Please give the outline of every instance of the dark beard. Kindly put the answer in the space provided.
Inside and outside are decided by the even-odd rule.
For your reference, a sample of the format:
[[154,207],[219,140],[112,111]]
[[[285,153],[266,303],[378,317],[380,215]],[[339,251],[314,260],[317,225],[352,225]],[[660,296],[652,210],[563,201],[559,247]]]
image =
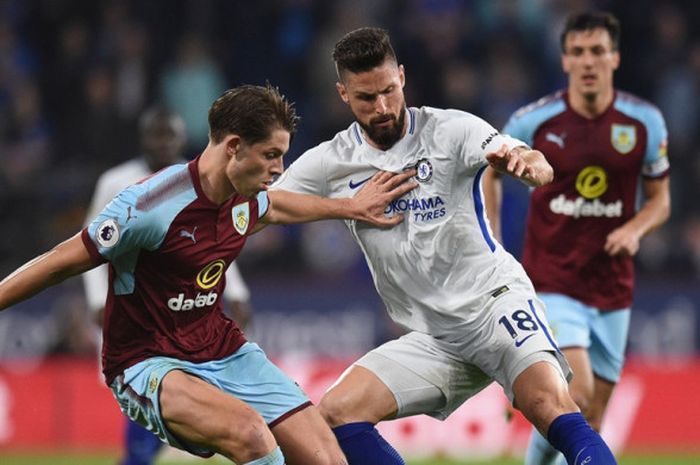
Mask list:
[[398,119],[393,119],[394,124],[387,128],[382,128],[375,126],[372,124],[366,125],[358,121],[358,123],[363,129],[367,137],[374,142],[377,146],[383,150],[386,150],[392,147],[395,143],[401,139],[405,120],[406,109],[405,104],[400,112]]

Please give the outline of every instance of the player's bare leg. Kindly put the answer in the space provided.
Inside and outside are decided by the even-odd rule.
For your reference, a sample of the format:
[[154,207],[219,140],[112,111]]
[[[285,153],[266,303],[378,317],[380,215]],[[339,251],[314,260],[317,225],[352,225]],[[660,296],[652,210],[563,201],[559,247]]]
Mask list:
[[375,424],[384,419],[393,418],[397,411],[397,405],[393,395],[386,385],[369,370],[360,366],[352,366],[323,397],[319,405],[321,415],[331,427],[335,427],[354,422],[368,422]]
[[404,461],[390,444],[385,441],[373,426],[381,420],[392,418],[396,415],[398,407],[392,392],[368,369],[355,365],[350,368],[324,396],[319,405],[320,412],[327,423],[331,426],[350,465],[403,465]]
[[272,431],[284,454],[287,465],[347,465],[347,461],[336,439],[316,407],[311,406],[293,414],[273,427]]
[[201,379],[178,370],[168,372],[161,382],[160,403],[162,417],[168,430],[179,439],[214,451],[239,464],[244,464],[273,454],[278,446],[272,433],[268,428],[263,418],[252,408],[245,403],[223,392]]
[[589,406],[586,417],[592,428],[597,431],[601,430],[604,415],[616,384],[598,377],[594,375],[594,394]]
[[546,362],[538,362],[528,368],[516,378],[513,387],[516,407],[522,411],[525,416],[554,447],[562,452],[570,464],[586,463],[590,465],[608,465],[617,463],[608,447],[596,432],[587,424],[578,407],[569,394],[567,385],[552,365]]
[[572,398],[577,404],[588,421],[590,422],[589,410],[594,394],[594,378],[587,349],[579,347],[562,349],[562,352],[566,358],[575,376],[569,385],[569,391]]
[[548,429],[553,420],[562,414],[580,411],[569,395],[565,382],[553,366],[546,362],[538,362],[528,368],[516,378],[513,387],[516,408],[522,411],[526,418],[546,437]]

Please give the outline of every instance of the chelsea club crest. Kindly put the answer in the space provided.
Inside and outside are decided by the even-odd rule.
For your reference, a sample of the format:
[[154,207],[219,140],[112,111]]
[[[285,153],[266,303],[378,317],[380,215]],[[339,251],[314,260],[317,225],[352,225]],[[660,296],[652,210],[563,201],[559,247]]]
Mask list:
[[420,159],[415,166],[417,173],[415,177],[420,182],[426,182],[430,180],[432,176],[433,172],[432,164],[430,163],[428,159]]

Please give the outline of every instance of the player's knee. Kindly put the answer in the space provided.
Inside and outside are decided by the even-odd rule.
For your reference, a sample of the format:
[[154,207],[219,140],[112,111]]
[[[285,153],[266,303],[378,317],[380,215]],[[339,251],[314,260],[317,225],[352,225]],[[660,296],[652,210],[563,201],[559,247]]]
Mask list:
[[549,425],[554,419],[563,414],[578,411],[577,407],[573,400],[568,395],[565,390],[536,389],[530,392],[526,398],[522,399],[516,399],[519,408],[533,425],[542,431],[546,431]]
[[570,392],[571,399],[574,401],[585,417],[590,421],[591,409],[591,402],[592,392],[590,393],[580,390],[576,390],[572,389]]
[[222,436],[219,444],[220,452],[238,463],[245,463],[263,457],[273,451],[277,445],[274,437],[261,417],[255,414],[243,413],[244,418],[239,418],[234,422],[230,422],[226,429],[222,432]]
[[355,412],[355,406],[351,397],[347,395],[335,393],[331,390],[323,396],[318,407],[321,415],[328,425],[332,428],[346,424],[353,421],[350,416],[350,412]]

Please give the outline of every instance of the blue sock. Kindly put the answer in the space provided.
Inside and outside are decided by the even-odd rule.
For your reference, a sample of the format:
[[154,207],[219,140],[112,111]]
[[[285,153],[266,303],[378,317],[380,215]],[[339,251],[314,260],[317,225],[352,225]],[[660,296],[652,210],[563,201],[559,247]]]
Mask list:
[[527,450],[524,465],[553,465],[558,462],[555,460],[559,457],[563,459],[564,458],[560,452],[556,449],[534,428],[533,428]]
[[333,431],[348,461],[349,465],[405,465],[404,461],[395,449],[381,436],[372,423],[366,422],[352,423],[333,428]]
[[612,453],[599,434],[590,427],[580,412],[561,415],[555,419],[549,427],[548,440],[554,447],[563,453],[569,465],[618,465]]
[[163,444],[158,437],[137,423],[127,419],[125,435],[125,448],[126,446],[125,456],[120,465],[152,465],[155,461],[155,457]]

